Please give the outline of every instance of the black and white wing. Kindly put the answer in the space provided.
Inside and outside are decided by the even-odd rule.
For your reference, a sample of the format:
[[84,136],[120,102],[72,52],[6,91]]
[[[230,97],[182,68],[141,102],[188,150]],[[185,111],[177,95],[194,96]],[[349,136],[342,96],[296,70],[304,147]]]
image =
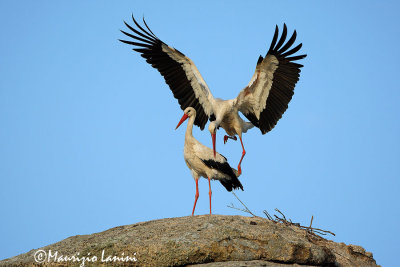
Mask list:
[[231,167],[228,163],[227,161],[223,162],[215,161],[217,160],[211,159],[205,160],[201,159],[203,163],[207,166],[212,169],[214,169],[224,174],[227,178],[220,178],[218,179],[222,185],[226,188],[226,190],[230,192],[234,189],[238,189],[240,188],[243,192],[243,187],[241,183]]
[[133,21],[137,28],[135,28],[124,22],[131,32],[120,31],[134,40],[119,40],[122,42],[134,46],[133,50],[140,53],[143,58],[151,65],[159,71],[169,86],[174,96],[178,101],[182,110],[184,110],[188,107],[192,107],[196,109],[197,114],[195,124],[203,130],[208,119],[214,117],[212,106],[214,99],[206,83],[192,60],[179,51],[169,46],[156,37],[147,25],[144,19],[142,19],[147,30],[140,26],[132,15]]
[[281,37],[277,43],[279,32],[277,25],[268,53],[265,57],[259,57],[254,75],[249,83],[238,95],[236,104],[238,108],[250,122],[260,129],[263,134],[269,132],[276,124],[288,107],[288,105],[294,93],[294,89],[296,84],[299,79],[300,68],[304,66],[293,62],[305,58],[307,55],[290,56],[299,51],[302,46],[301,43],[292,49],[297,35],[295,31],[289,40],[285,43],[287,32],[287,28],[284,23],[283,31]]
[[217,152],[215,158],[213,155],[213,150],[210,148],[205,146],[198,142],[192,147],[196,155],[206,166],[219,172],[225,176],[224,178],[220,177],[214,177],[220,181],[220,182],[229,192],[233,189],[239,189],[243,190],[243,186],[238,179],[237,175],[237,171],[233,170],[227,161],[226,157]]

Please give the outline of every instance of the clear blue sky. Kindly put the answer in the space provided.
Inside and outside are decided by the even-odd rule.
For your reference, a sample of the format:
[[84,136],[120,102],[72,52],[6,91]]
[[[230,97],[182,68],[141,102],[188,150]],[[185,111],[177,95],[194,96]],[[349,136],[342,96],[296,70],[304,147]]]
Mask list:
[[[398,83],[400,27],[397,1],[309,1],[300,3],[293,1],[168,1],[0,1],[0,8],[0,192],[0,260],[73,236],[97,232],[121,225],[162,218],[190,215],[194,198],[195,184],[183,160],[184,127],[174,131],[182,113],[162,77],[128,46],[116,41],[123,36],[118,29],[124,29],[123,20],[129,20],[132,12],[140,18],[144,14],[152,30],[164,41],[182,51],[194,61],[216,97],[233,98],[249,82],[259,55],[267,52],[276,25],[287,24],[290,31],[295,29],[307,55],[290,107],[273,131],[264,136],[256,129],[243,136],[247,154],[242,165],[243,173],[241,178],[245,191],[237,194],[254,213],[261,215],[263,210],[278,208],[294,221],[306,224],[314,214],[314,226],[336,232],[335,241],[360,245],[373,252],[378,264],[395,267],[398,247],[400,214],[398,194],[400,187],[399,176],[400,126],[399,113],[400,89]],[[213,182],[213,211],[217,214],[244,214],[227,207],[229,203],[240,204],[217,182]],[[217,148],[235,167],[240,159],[241,149],[239,142],[222,143],[223,131],[219,131]],[[208,210],[208,183],[202,178],[196,214],[206,214]],[[193,134],[206,145],[211,146],[210,134],[196,129]]]

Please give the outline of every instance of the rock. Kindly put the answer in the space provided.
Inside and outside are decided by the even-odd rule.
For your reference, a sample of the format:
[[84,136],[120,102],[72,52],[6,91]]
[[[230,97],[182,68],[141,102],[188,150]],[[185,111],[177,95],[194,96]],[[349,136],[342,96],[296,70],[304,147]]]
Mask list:
[[112,228],[106,231],[89,235],[74,236],[54,244],[22,254],[0,262],[0,266],[39,266],[35,261],[34,254],[38,258],[40,253],[47,253],[41,257],[46,264],[41,266],[105,266],[105,260],[120,266],[202,266],[206,267],[215,266],[278,266],[282,267],[291,266],[332,266],[377,266],[371,252],[366,252],[362,247],[337,243],[311,235],[295,226],[287,226],[258,217],[210,215],[173,218],[145,222]]

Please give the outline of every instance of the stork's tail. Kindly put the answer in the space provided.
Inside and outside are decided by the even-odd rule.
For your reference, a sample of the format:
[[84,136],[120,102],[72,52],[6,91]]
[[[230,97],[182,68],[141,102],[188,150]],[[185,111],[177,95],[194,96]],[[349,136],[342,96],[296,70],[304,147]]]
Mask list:
[[235,174],[229,176],[231,177],[222,179],[219,180],[224,187],[230,192],[233,190],[231,189],[238,189],[240,188],[243,192],[243,187],[241,183],[238,178],[240,175],[236,169],[232,168],[232,174]]
[[237,178],[242,174],[239,174],[239,173],[236,169],[232,168],[233,173],[237,176]]
[[243,186],[242,185],[238,179],[238,171],[231,167],[227,161],[226,162],[226,158],[219,154],[221,156],[225,159],[224,160],[223,162],[216,161],[212,159],[205,160],[201,159],[203,163],[207,166],[212,169],[215,169],[224,174],[225,174],[223,179],[219,177],[217,178],[221,183],[229,192],[233,189],[239,189],[239,188],[243,190]]

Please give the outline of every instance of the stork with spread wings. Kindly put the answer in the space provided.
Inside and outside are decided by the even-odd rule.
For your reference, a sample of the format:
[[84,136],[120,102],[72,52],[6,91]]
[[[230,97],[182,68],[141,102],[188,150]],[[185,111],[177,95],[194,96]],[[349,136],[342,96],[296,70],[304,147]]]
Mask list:
[[[284,23],[282,34],[279,39],[279,31],[277,26],[269,49],[265,57],[260,56],[257,63],[255,72],[249,83],[239,94],[235,99],[225,100],[214,98],[206,83],[192,60],[176,49],[167,45],[154,34],[143,19],[144,27],[139,24],[132,15],[136,28],[125,22],[126,27],[132,32],[120,31],[133,40],[119,40],[133,46],[133,50],[140,53],[143,58],[161,73],[173,94],[178,101],[182,110],[193,106],[197,114],[194,124],[199,126],[202,131],[210,119],[209,130],[212,136],[213,149],[215,154],[216,131],[220,126],[228,133],[224,137],[224,144],[229,138],[237,140],[235,134],[239,136],[243,151],[238,166],[239,176],[241,172],[241,163],[246,152],[243,145],[242,134],[251,128],[255,126],[264,134],[272,130],[288,107],[290,101],[294,93],[294,87],[299,79],[300,69],[303,65],[293,62],[307,57],[304,55],[293,55],[303,47],[301,43],[293,47],[297,35],[296,30],[285,44],[288,29]],[[246,122],[239,115],[239,111],[251,122]]]

